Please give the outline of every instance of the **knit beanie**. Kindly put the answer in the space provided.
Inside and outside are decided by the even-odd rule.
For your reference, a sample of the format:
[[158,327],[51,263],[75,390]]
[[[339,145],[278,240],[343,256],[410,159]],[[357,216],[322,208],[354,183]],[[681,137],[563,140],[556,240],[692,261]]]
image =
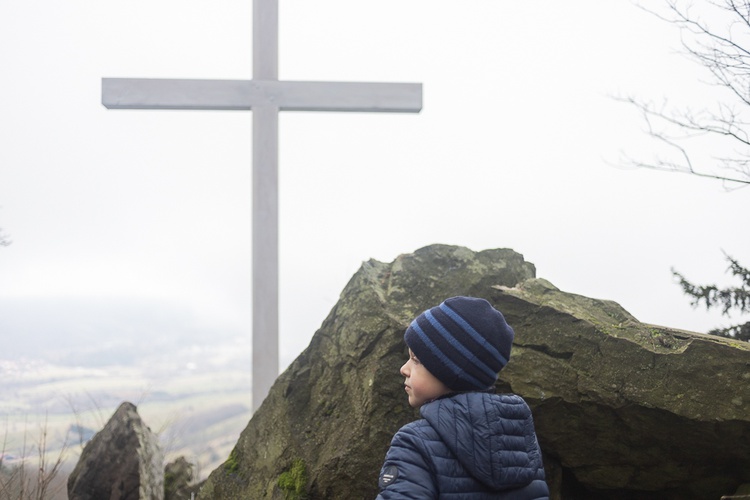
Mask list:
[[514,334],[501,312],[492,307],[490,303],[484,299],[469,297],[453,297],[419,315],[406,330],[404,338],[409,348],[430,373],[452,390],[457,391],[486,390],[495,384],[498,372],[508,363]]

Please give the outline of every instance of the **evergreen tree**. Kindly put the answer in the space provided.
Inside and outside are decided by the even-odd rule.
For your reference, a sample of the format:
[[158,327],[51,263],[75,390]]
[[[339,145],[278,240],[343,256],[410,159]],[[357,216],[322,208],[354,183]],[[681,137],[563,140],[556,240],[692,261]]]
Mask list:
[[[723,315],[730,316],[730,311],[735,310],[741,314],[750,312],[750,270],[740,265],[738,261],[725,254],[726,258],[730,264],[728,270],[735,277],[739,278],[741,282],[739,287],[720,288],[715,285],[696,285],[686,279],[682,274],[672,269],[673,275],[677,278],[685,294],[692,297],[691,303],[695,308],[703,302],[708,310],[714,307],[720,307]],[[711,330],[710,334],[733,338],[740,340],[750,341],[750,320],[747,323]]]

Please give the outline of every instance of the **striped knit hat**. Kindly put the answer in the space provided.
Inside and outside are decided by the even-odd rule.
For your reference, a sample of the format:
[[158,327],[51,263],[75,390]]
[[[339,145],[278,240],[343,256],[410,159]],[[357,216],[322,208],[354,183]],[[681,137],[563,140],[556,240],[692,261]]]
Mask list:
[[509,359],[514,333],[502,314],[483,299],[468,297],[453,297],[419,315],[406,330],[404,338],[408,346],[430,373],[452,390],[457,391],[486,390],[494,385],[498,373],[507,363]]

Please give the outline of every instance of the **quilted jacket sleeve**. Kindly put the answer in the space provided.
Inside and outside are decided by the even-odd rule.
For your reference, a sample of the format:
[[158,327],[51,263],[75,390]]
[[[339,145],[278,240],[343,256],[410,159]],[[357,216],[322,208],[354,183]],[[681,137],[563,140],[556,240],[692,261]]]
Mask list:
[[433,467],[429,454],[424,446],[423,438],[419,436],[419,428],[412,423],[405,426],[397,432],[392,441],[381,471],[379,482],[380,491],[377,500],[391,500],[437,498],[437,496]]

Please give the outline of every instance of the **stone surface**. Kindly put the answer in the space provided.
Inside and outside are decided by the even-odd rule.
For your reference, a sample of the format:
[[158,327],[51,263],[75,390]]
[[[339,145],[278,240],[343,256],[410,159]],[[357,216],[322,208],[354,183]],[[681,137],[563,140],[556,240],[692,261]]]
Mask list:
[[522,394],[533,409],[540,442],[556,488],[571,498],[704,499],[728,494],[750,479],[750,343],[642,324],[615,303],[562,292],[543,279],[526,281],[514,289],[499,289],[489,297],[517,331],[511,362],[500,374],[498,389]]
[[689,499],[718,498],[750,480],[750,350],[747,343],[642,324],[614,302],[591,299],[560,291],[544,280],[534,278],[535,268],[512,250],[473,251],[460,247],[436,245],[397,258],[392,264],[369,261],[356,273],[308,347],[276,381],[267,399],[254,415],[226,463],[212,473],[200,491],[199,499],[291,497],[279,484],[279,478],[303,468],[307,499],[376,497],[377,477],[391,437],[400,426],[418,416],[407,404],[399,368],[407,356],[402,334],[413,316],[455,294],[484,297],[505,313],[516,334],[511,360],[498,379],[498,390],[524,395],[533,410],[554,499]]
[[167,464],[164,471],[164,500],[189,500],[191,497],[191,487],[193,479],[193,465],[188,462],[184,457],[180,456],[175,460]]
[[158,439],[144,423],[138,414],[135,405],[124,401],[119,407],[101,431],[97,433],[85,447],[75,468],[68,479],[68,499],[73,500],[162,500],[164,496],[164,474],[163,455],[158,445]]

